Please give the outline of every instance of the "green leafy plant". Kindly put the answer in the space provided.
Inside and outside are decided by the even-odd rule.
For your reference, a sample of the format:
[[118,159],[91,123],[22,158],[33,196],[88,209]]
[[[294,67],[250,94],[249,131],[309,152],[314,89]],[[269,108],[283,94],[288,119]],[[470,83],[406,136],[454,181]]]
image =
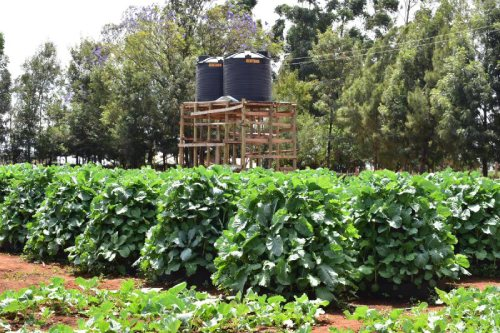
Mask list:
[[498,261],[500,257],[500,182],[485,178],[476,173],[471,174],[448,171],[432,175],[431,179],[440,185],[441,189],[446,196],[448,209],[446,222],[452,229],[458,240],[455,251],[468,257],[471,262],[471,270],[484,272],[489,271],[496,275],[498,271]]
[[10,188],[11,183],[14,179],[22,174],[22,170],[27,168],[31,169],[31,166],[28,164],[16,164],[14,165],[4,165],[0,166],[0,204],[2,203],[6,195],[10,194],[11,186]]
[[62,279],[55,278],[49,285],[42,285],[16,291],[8,291],[0,294],[0,319],[4,326],[22,325],[24,330],[32,332],[45,324],[56,315],[70,316],[79,318],[76,329],[62,325],[53,325],[48,332],[129,332],[248,332],[261,331],[265,328],[280,332],[291,330],[305,331],[312,326],[321,312],[320,307],[326,306],[327,302],[310,300],[305,296],[295,297],[294,301],[286,303],[284,297],[259,295],[251,291],[228,298],[211,296],[207,293],[188,288],[185,282],[164,291],[153,288],[136,289],[133,281],[125,281],[117,291],[99,290],[96,279],[89,280],[79,279],[75,281],[82,290],[68,289],[64,288]]
[[161,182],[156,172],[149,169],[129,171],[114,179],[110,180],[106,186],[92,201],[90,210],[89,221],[83,234],[76,238],[75,246],[68,248],[70,261],[81,270],[86,271],[93,270],[111,272],[117,270],[122,274],[131,269],[133,263],[139,258],[140,250],[143,246],[147,231],[156,224],[156,202]]
[[180,270],[184,271],[189,275],[196,273],[200,268],[213,271],[213,261],[215,254],[214,243],[226,228],[229,221],[236,209],[235,202],[238,196],[239,180],[235,174],[224,168],[218,167],[207,169],[201,167],[195,169],[183,170],[178,177],[179,179],[164,187],[158,201],[158,224],[150,229],[138,263],[142,272],[149,278],[154,280]]
[[357,236],[357,232],[342,208],[345,202],[337,178],[331,173],[325,174],[307,171],[288,174],[275,173],[271,177],[256,179],[257,185],[250,185],[244,193],[237,214],[216,244],[218,256],[215,260],[216,271],[213,275],[214,283],[224,289],[239,291],[251,288],[255,290],[282,294],[288,297],[301,292],[315,293],[317,297],[331,301],[336,295],[349,289],[355,289],[355,281],[353,239]]
[[[500,309],[500,287],[489,287],[482,291],[472,288],[459,288],[448,293],[435,289],[439,296],[438,304],[444,304],[445,307],[436,311],[430,311],[426,302],[422,303],[408,311],[401,309],[395,309],[388,313],[380,312],[374,309],[370,309],[366,306],[358,307],[352,314],[348,312],[345,313],[348,319],[363,321],[363,325],[359,332],[364,333],[379,332],[383,333],[396,332],[444,332],[497,332]],[[331,328],[329,332],[336,333],[353,331]]]
[[359,250],[358,269],[363,277],[361,287],[377,292],[382,284],[387,284],[392,288],[407,283],[413,284],[420,287],[426,285],[433,286],[442,278],[457,278],[462,273],[467,273],[463,267],[468,267],[468,262],[464,255],[454,255],[454,244],[458,243],[442,213],[446,211],[443,197],[437,185],[421,176],[413,176],[403,173],[399,174],[388,171],[362,172],[359,177],[350,179],[348,190],[352,197],[350,206],[355,225],[360,235],[356,246]]
[[71,169],[62,169],[55,175],[51,184],[47,187],[44,200],[34,217],[34,221],[28,224],[28,239],[23,252],[32,260],[40,259],[47,260],[65,260],[67,255],[64,251],[67,247],[74,246],[76,237],[84,231],[87,224],[91,201],[104,186],[105,182],[114,173],[96,166],[88,165],[81,168]]
[[34,166],[21,168],[6,190],[7,194],[0,206],[0,247],[10,252],[20,252],[24,246],[28,232],[27,227],[28,223],[31,222],[36,211],[44,199],[45,189],[49,184],[56,169],[51,167],[47,168]]

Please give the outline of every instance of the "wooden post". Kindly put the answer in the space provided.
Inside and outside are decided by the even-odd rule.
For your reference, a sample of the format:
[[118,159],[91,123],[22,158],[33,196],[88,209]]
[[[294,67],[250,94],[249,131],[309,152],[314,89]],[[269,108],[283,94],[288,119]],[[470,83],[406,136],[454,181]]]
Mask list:
[[[197,141],[197,137],[198,133],[197,124],[196,118],[193,118],[193,143],[196,143]],[[196,146],[194,147],[193,148],[193,163],[195,167],[198,166],[198,150]],[[194,110],[196,113],[197,109],[197,102],[194,106]]]
[[[277,145],[277,149],[276,154],[278,157],[277,159],[276,157],[276,165],[277,165],[276,169],[279,171],[281,168],[281,162],[279,157],[281,154],[280,144],[278,141]],[[279,111],[278,109],[279,107],[275,104],[273,104],[274,111],[273,116],[273,118],[278,111]],[[280,128],[281,127],[277,126],[276,133],[276,137],[279,138],[280,138]],[[279,120],[279,118],[277,118],[277,123]]]
[[[211,118],[210,114],[208,114],[208,118],[207,133],[207,141],[205,141],[211,143],[211,127],[210,122],[211,124]],[[211,165],[210,152],[210,148],[208,145],[206,148],[207,152],[206,153],[207,158],[206,165],[207,167]],[[210,103],[209,106],[209,110],[212,110],[212,103]]]
[[[237,164],[237,147],[236,143],[233,143],[232,146],[232,164],[236,166]],[[232,136],[232,140],[235,141],[236,141],[237,137],[237,126],[235,122],[233,125]]]
[[246,168],[246,115],[245,117],[246,110],[246,100],[242,98],[242,104],[243,106],[241,112],[241,152],[240,156],[241,166],[241,170],[245,170]]
[[[273,155],[274,146],[273,141],[273,136],[274,132],[273,127],[273,115],[274,111],[273,107],[269,107],[268,113],[269,111],[268,122],[267,131],[269,143],[268,151],[270,156]],[[270,159],[270,163],[272,163],[273,159]]]
[[224,134],[224,144],[225,142],[224,149],[224,164],[229,164],[229,142],[228,144],[229,138],[229,117],[227,113],[225,115]]
[[[182,146],[185,142],[184,123],[184,104],[182,104],[180,108],[180,129],[179,142]],[[184,148],[183,146],[179,147],[178,163],[181,167],[184,166]]]

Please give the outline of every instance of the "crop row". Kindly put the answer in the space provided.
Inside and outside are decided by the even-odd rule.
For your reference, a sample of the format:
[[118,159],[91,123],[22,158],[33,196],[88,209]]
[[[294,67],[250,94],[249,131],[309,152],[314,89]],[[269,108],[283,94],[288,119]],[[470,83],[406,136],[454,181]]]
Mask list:
[[[424,302],[408,310],[404,309],[395,309],[388,313],[369,308],[365,306],[357,307],[354,312],[344,311],[348,319],[362,321],[362,326],[358,333],[365,333],[378,332],[382,333],[397,332],[474,332],[481,333],[498,332],[500,325],[500,287],[490,286],[482,290],[471,288],[461,288],[450,291],[449,293],[436,289],[438,297],[436,304],[444,306],[437,309],[429,308],[428,304]],[[353,330],[330,328],[330,333],[353,333]]]
[[[319,316],[325,312],[320,307],[327,305],[326,301],[311,301],[304,295],[288,302],[281,296],[258,295],[252,291],[232,297],[213,296],[205,292],[198,292],[195,288],[188,289],[185,282],[166,290],[151,288],[136,289],[132,280],[123,283],[117,291],[99,290],[96,278],[89,280],[78,278],[74,281],[81,289],[65,289],[62,278],[54,278],[49,285],[34,286],[16,291],[6,291],[0,295],[0,330],[7,332],[41,332],[40,328],[45,328],[51,333],[94,332],[163,332],[167,333],[184,332],[259,332],[263,331],[309,333]],[[395,309],[388,313],[362,306],[357,307],[352,313],[345,311],[346,318],[362,322],[359,332],[498,332],[500,307],[500,288],[491,286],[481,291],[473,288],[451,290],[448,294],[436,288],[438,298],[435,303],[443,307],[429,308],[425,301],[410,309]],[[78,319],[73,327],[62,324],[50,324],[67,317]],[[349,333],[354,331],[330,327],[330,333]]]
[[33,167],[29,165],[0,166],[0,247],[5,251],[22,252],[31,260],[67,260],[80,270],[91,272],[138,272],[151,280],[163,280],[179,274],[198,277],[209,276],[219,288],[236,292],[251,288],[255,291],[277,293],[290,297],[305,292],[328,301],[361,289],[377,292],[398,290],[406,286],[434,286],[445,279],[457,279],[470,271],[497,274],[500,255],[500,183],[474,174],[447,171],[434,174],[412,175],[387,171],[365,172],[355,177],[340,177],[327,170],[304,170],[286,174],[259,169],[236,174],[222,167],[169,170],[161,173],[149,169],[133,170],[108,170],[96,166],[70,167]]
[[[304,295],[288,302],[281,296],[268,297],[251,292],[230,297],[213,296],[207,293],[188,288],[185,282],[164,290],[157,288],[135,288],[133,280],[123,282],[119,290],[113,291],[98,289],[97,279],[87,280],[80,278],[74,280],[81,290],[64,288],[64,279],[54,277],[49,285],[34,286],[16,291],[6,291],[0,295],[0,332],[42,332],[41,328],[49,328],[48,333],[97,332],[160,332],[164,333],[187,332],[260,332],[266,327],[278,332],[289,332],[288,328],[299,333],[311,332],[311,326],[322,311],[319,306],[326,306],[327,301],[311,301]],[[51,324],[62,320],[60,318],[75,318],[76,322],[73,327],[62,324]]]

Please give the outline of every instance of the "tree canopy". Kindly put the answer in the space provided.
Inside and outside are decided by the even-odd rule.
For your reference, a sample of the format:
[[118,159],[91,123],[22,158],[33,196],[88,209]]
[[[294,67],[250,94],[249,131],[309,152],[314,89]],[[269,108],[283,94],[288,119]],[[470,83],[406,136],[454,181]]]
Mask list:
[[450,167],[464,169],[481,168],[485,174],[500,158],[500,4],[494,0],[464,1],[375,0],[335,1],[300,0],[294,5],[278,5],[275,9],[278,18],[272,26],[256,17],[255,9],[258,1],[236,0],[215,3],[208,0],[168,0],[164,4],[129,8],[121,21],[103,26],[102,37],[96,40],[84,38],[71,50],[71,62],[65,67],[58,62],[55,45],[47,41],[25,62],[20,76],[13,81],[7,69],[8,60],[3,51],[8,36],[0,35],[0,137],[1,159],[5,162],[35,161],[49,163],[62,156],[76,156],[78,163],[108,161],[127,167],[137,167],[147,164],[164,163],[177,155],[179,105],[194,98],[195,65],[198,55],[226,55],[244,50],[269,50],[274,60],[274,99],[298,103],[299,159],[301,168],[325,166],[345,173],[365,168],[383,168],[421,172]]

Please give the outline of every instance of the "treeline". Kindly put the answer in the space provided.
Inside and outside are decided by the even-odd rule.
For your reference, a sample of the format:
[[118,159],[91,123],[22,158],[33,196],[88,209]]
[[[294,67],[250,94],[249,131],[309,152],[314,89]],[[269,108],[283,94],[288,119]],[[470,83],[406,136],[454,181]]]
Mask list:
[[435,170],[449,166],[459,169],[481,168],[485,174],[500,158],[500,7],[495,0],[473,1],[456,0],[438,1],[300,1],[296,6],[280,5],[275,10],[280,17],[273,26],[254,17],[255,0],[229,0],[220,5],[207,0],[168,0],[164,5],[132,8],[125,13],[121,22],[105,26],[100,40],[83,39],[71,51],[71,60],[67,68],[60,67],[53,43],[46,43],[24,63],[22,75],[12,81],[6,68],[7,60],[3,53],[3,38],[0,36],[0,110],[3,122],[0,128],[2,162],[35,162],[52,163],[60,156],[75,156],[78,162],[107,161],[126,167],[136,167],[146,164],[164,164],[177,158],[178,113],[180,102],[194,99],[195,58],[200,54],[220,55],[247,49],[269,49],[277,64],[274,85],[275,99],[297,102],[299,107],[299,158],[301,167],[327,166],[338,171],[351,171],[368,167],[415,171]]
[[[300,140],[303,164],[327,165],[337,170],[348,170],[369,165],[375,168],[386,168],[416,172],[439,169],[449,166],[459,169],[482,167],[484,174],[500,157],[500,8],[497,0],[469,1],[453,0],[422,2],[415,0],[400,1],[329,1],[323,6],[321,1],[312,1],[308,8],[283,6],[278,8],[285,21],[291,21],[292,25],[285,39],[290,51],[290,58],[281,69],[276,85],[277,96],[295,98],[303,111],[300,121],[302,128]],[[405,24],[396,27],[395,16],[405,20]],[[393,15],[399,9],[405,9],[404,16]],[[366,15],[367,6],[372,8],[373,15]]]

